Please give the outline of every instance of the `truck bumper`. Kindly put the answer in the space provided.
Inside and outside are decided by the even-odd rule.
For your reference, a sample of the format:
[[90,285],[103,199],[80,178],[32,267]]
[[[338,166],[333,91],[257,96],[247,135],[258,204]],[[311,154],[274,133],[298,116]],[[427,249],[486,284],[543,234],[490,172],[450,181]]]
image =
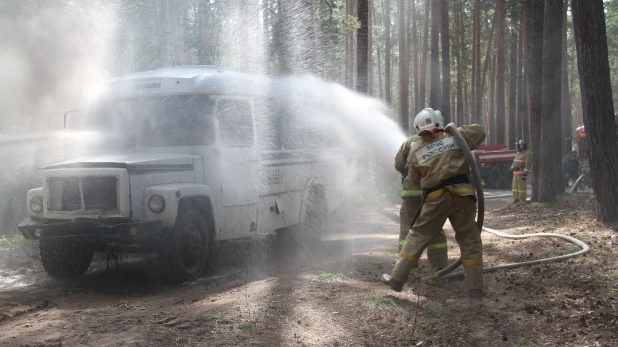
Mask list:
[[161,240],[162,230],[161,221],[133,222],[105,223],[98,220],[86,219],[77,219],[69,221],[60,221],[38,220],[28,217],[18,225],[18,229],[26,239],[34,240],[52,238],[73,238],[89,242],[106,244],[110,242],[129,243],[155,242]]

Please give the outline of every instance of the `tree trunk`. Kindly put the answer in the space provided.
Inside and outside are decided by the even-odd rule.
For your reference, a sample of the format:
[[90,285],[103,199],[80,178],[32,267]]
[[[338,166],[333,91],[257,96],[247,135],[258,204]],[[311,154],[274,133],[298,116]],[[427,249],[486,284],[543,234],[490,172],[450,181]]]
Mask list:
[[[378,75],[377,73],[378,81],[378,95],[381,100],[384,96],[383,90],[382,75],[383,77],[381,66],[382,66],[381,61],[380,49],[381,45],[379,38],[380,37],[377,31],[373,35],[376,39],[376,51],[377,61]],[[372,1],[371,4],[374,21],[377,23],[376,17],[377,13],[376,11],[375,2]],[[369,28],[372,29],[372,27]]]
[[[496,89],[496,118],[497,128],[496,139],[497,143],[505,143],[505,72],[506,67],[505,62],[505,19],[506,13],[505,4],[505,0],[498,0],[496,9],[497,29],[497,66]],[[510,148],[513,145],[508,144]]]
[[510,43],[510,48],[509,52],[510,56],[509,79],[509,92],[508,115],[509,124],[508,127],[508,140],[509,148],[514,149],[517,141],[516,134],[517,123],[516,120],[516,111],[517,79],[517,57],[518,53],[517,48],[517,35],[515,25],[517,18],[516,6],[512,5],[511,8],[510,18],[511,22]]
[[378,77],[379,96],[380,100],[384,98],[384,92],[382,79],[383,73],[382,75],[382,70],[380,46],[378,42],[377,49],[376,53],[377,55]]
[[[269,29],[270,31],[269,16],[270,13],[269,8],[269,0],[262,0],[262,8],[263,14],[262,12],[263,22],[263,39],[264,41],[263,46],[266,53],[264,55],[269,58],[270,42],[270,34]],[[270,69],[268,67],[269,64],[267,62],[265,69],[267,74],[270,73]]]
[[[345,58],[344,62],[345,76],[345,86],[349,88],[351,87],[350,64],[352,63],[350,58],[351,46],[350,31],[345,27]],[[346,13],[346,17],[350,16],[351,0],[346,0],[345,3]]]
[[561,80],[562,28],[562,0],[545,0],[543,44],[544,49],[543,56],[543,68],[542,97],[543,117],[541,117],[541,123],[540,156],[541,162],[539,176],[539,202],[552,202],[557,200],[558,189],[562,187],[560,163],[561,159],[560,150],[560,102],[561,96],[559,92]]
[[457,56],[457,80],[456,95],[457,93],[456,102],[456,116],[455,118],[458,124],[465,124],[463,108],[463,80],[462,65],[464,64],[463,57],[463,31],[461,27],[462,18],[461,4],[461,0],[456,0],[456,8],[458,9],[455,13],[456,22],[455,26],[456,30],[456,38],[458,55]]
[[399,95],[398,97],[399,123],[406,136],[409,132],[409,92],[408,55],[406,33],[407,24],[406,25],[404,0],[398,0],[399,26],[398,36],[399,36],[399,57],[398,90]]
[[521,109],[522,115],[522,139],[524,139],[530,143],[529,108],[529,102],[530,98],[528,81],[529,73],[529,55],[530,47],[528,30],[529,32],[530,10],[526,11],[526,6],[524,3],[524,12],[522,24],[522,33],[524,38],[522,64],[523,62],[522,85],[522,105]]
[[482,72],[481,73],[481,82],[480,89],[478,89],[482,91],[482,94],[484,94],[486,77],[488,67],[488,63],[491,57],[491,49],[493,41],[493,37],[495,26],[496,20],[496,16],[497,12],[496,12],[493,19],[487,46],[486,56]]
[[490,125],[489,130],[490,128],[490,140],[492,144],[496,144],[496,131],[497,127],[496,125],[495,102],[496,68],[496,56],[490,56],[491,63],[490,82],[490,100],[489,107]]
[[368,77],[367,82],[367,94],[370,96],[374,96],[374,83],[373,60],[373,32],[372,28],[374,20],[373,19],[374,14],[373,12],[373,8],[370,4],[372,0],[368,0],[368,29],[367,33],[368,37],[367,44],[367,73]]
[[470,123],[479,123],[479,115],[476,108],[476,97],[477,89],[476,83],[479,79],[479,75],[481,67],[480,49],[478,55],[476,48],[480,46],[480,44],[481,0],[474,0],[474,11],[472,25],[472,84],[470,87]]
[[532,170],[532,178],[531,182],[532,190],[531,201],[538,201],[540,158],[540,139],[541,135],[540,124],[543,115],[542,108],[543,47],[543,26],[544,6],[542,2],[537,0],[526,0],[524,3],[524,9],[528,16],[529,20],[526,32],[528,36],[527,40],[529,49],[527,58],[529,69],[527,73],[528,77],[529,105],[529,115],[530,137],[533,157]]
[[419,98],[420,106],[418,111],[427,107],[426,96],[427,68],[428,42],[429,35],[430,5],[431,0],[425,0],[424,28],[423,41],[423,47],[422,60],[420,70],[420,89]]
[[477,97],[477,93],[480,93],[480,5],[481,7],[480,0],[475,0],[474,10],[473,29],[472,54],[472,70],[471,103],[471,123],[480,123],[480,105],[476,104]]
[[431,49],[430,82],[429,108],[430,107],[434,109],[439,109],[440,105],[439,103],[440,99],[440,68],[439,45],[439,32],[441,15],[440,14],[440,0],[431,0]]
[[569,93],[568,65],[567,46],[567,22],[568,0],[564,1],[563,23],[562,42],[562,78],[561,82],[562,104],[561,110],[562,120],[562,138],[566,140],[563,142],[562,153],[571,152],[572,146],[572,141],[573,133],[572,122],[571,103]]
[[413,84],[412,91],[414,99],[414,112],[420,112],[422,106],[419,99],[419,62],[417,49],[418,45],[418,41],[416,11],[416,0],[410,1],[410,5],[412,28],[412,33],[410,47],[407,51],[410,51],[412,55],[413,67]]
[[476,51],[476,75],[474,101],[475,115],[477,123],[482,124],[483,122],[483,117],[482,102],[484,91],[481,86],[482,82],[481,59],[481,34],[480,7],[477,15],[479,19],[477,22],[476,31],[477,29],[477,42],[475,47]]
[[441,38],[442,58],[442,79],[441,104],[440,109],[446,125],[451,122],[451,109],[450,105],[451,93],[451,82],[450,78],[451,70],[450,62],[449,19],[449,13],[448,0],[440,0],[441,14],[441,30],[440,34]]
[[618,220],[618,154],[618,137],[616,131],[610,76],[604,9],[602,0],[572,0],[572,9],[577,50],[579,75],[583,106],[585,128],[590,147],[590,153],[591,175],[593,179],[594,190],[597,200],[597,219],[605,223]]
[[520,21],[519,26],[518,50],[517,57],[517,91],[516,120],[516,138],[524,139],[523,124],[523,119],[525,112],[524,113],[523,103],[525,92],[523,86],[523,41],[525,28],[524,27],[524,22],[523,17]]
[[392,80],[391,71],[391,46],[390,9],[390,0],[384,0],[384,24],[385,32],[384,31],[385,38],[385,79],[385,100],[389,106],[392,101],[391,80]]
[[370,0],[358,0],[358,19],[360,23],[360,27],[357,33],[357,67],[356,90],[361,93],[367,94],[368,88],[367,80],[368,80],[367,68],[368,62],[368,31],[369,27],[368,16],[369,9],[368,2]]

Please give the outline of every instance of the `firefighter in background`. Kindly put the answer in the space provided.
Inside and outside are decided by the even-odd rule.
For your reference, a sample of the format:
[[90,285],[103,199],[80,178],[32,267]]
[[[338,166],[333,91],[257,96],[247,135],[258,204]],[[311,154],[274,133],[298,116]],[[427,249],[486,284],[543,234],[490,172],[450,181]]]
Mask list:
[[[452,135],[444,131],[444,121],[441,115],[428,107],[416,116],[414,123],[420,139],[410,151],[407,162],[408,174],[413,184],[420,185],[423,189],[424,203],[421,209],[421,214],[407,237],[391,275],[383,274],[381,280],[395,291],[401,291],[408,278],[410,270],[417,268],[419,258],[423,251],[439,233],[447,218],[448,218],[456,234],[456,239],[460,247],[465,276],[465,283],[471,298],[483,298],[483,276],[482,243],[479,230],[475,222],[476,208],[476,191],[468,180],[469,168],[465,153],[460,149]],[[471,150],[476,149],[485,139],[486,135],[484,130],[478,123],[458,128]]]
[[517,153],[513,161],[513,163],[510,169],[513,173],[512,191],[514,199],[514,203],[522,202],[526,202],[527,195],[526,186],[526,180],[527,176],[530,171],[532,163],[532,153],[528,148],[528,144],[523,139],[517,142]]
[[[414,185],[407,173],[407,160],[410,150],[421,137],[415,135],[404,141],[395,158],[395,168],[402,176],[403,181],[402,202],[400,210],[400,220],[399,251],[400,251],[409,232],[411,222],[422,202],[422,190],[419,185]],[[431,268],[435,270],[439,270],[445,268],[448,264],[448,253],[446,236],[442,228],[428,246],[427,255]]]

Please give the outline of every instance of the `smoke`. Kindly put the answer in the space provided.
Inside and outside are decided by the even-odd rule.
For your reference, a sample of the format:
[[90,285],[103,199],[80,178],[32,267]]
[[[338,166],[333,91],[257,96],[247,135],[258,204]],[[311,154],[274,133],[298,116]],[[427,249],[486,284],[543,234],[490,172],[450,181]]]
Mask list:
[[0,14],[0,80],[0,116],[2,121],[29,130],[45,131],[61,128],[63,112],[71,108],[80,107],[86,103],[91,86],[108,77],[104,64],[109,41],[113,31],[113,12],[108,8],[96,5],[85,7],[78,2],[68,2],[64,5],[44,6],[37,8],[27,8],[27,13],[19,16],[9,13]]

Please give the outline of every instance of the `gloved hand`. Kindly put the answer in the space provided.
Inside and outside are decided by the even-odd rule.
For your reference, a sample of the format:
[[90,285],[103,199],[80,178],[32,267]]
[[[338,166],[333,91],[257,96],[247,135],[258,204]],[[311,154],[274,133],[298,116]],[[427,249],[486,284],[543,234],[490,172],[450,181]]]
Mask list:
[[522,180],[525,181],[526,181],[528,173],[523,173],[522,176]]

